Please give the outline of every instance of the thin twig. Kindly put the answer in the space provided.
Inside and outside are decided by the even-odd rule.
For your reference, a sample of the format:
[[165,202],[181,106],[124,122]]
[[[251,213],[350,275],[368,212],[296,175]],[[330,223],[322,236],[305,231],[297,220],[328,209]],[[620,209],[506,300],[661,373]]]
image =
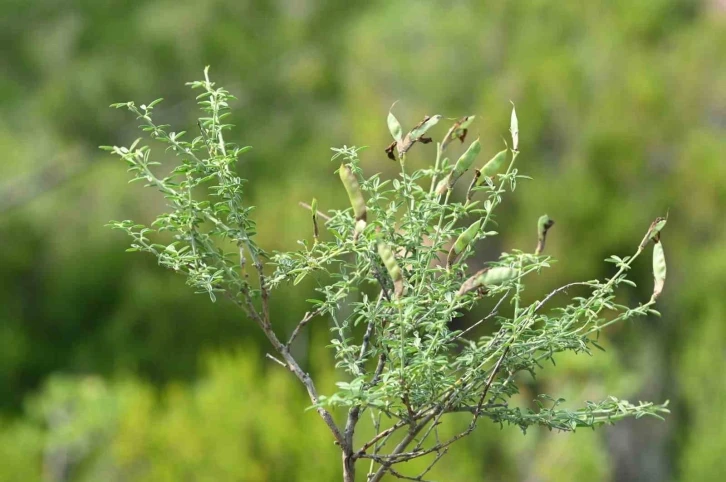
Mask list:
[[[318,210],[317,215],[327,221],[331,221],[331,217],[324,214],[319,211]],[[312,206],[307,203],[303,202],[299,202],[299,205],[304,208],[309,210],[312,211]]]
[[447,448],[442,451],[438,452],[436,457],[426,469],[420,474],[416,478],[416,480],[421,481],[423,481],[423,478],[433,467],[442,457],[448,453],[448,448]]
[[369,448],[375,444],[380,440],[396,431],[407,424],[402,419],[395,424],[391,427],[379,433],[374,437],[362,446],[356,453],[357,458],[362,456]]
[[312,311],[306,312],[304,316],[293,331],[286,345],[286,346],[290,347],[293,342],[299,334],[300,332],[312,318],[319,314],[321,310],[316,310]]
[[501,367],[503,361],[509,352],[511,345],[508,345],[502,353],[488,378],[481,397],[477,406],[472,423],[474,423],[479,416],[486,397],[493,382]]
[[376,368],[374,372],[374,375],[371,381],[370,386],[375,386],[378,382],[385,366],[386,360],[387,362],[387,357],[385,353],[379,354],[378,363]]
[[289,369],[289,367],[283,362],[269,353],[266,353],[265,356],[271,360],[277,363],[283,367],[287,369]]
[[534,312],[538,311],[544,304],[557,294],[567,290],[572,287],[580,285],[592,287],[591,283],[587,282],[574,282],[569,284],[568,284],[558,288],[549,293],[545,298],[536,305],[533,311]]
[[397,471],[391,467],[389,467],[388,470],[391,474],[392,475],[400,479],[407,480],[422,482],[433,482],[422,478],[422,476],[412,477],[404,475]]
[[477,327],[485,321],[497,315],[498,309],[510,292],[508,290],[501,299],[497,303],[490,313],[485,317],[478,321],[468,328],[460,333],[453,337],[451,341],[454,341],[462,337]]
[[[399,454],[401,454],[426,424],[435,416],[432,414],[427,416],[418,424],[414,425],[394,449],[389,456],[373,456],[379,458],[381,461],[381,466],[371,479],[369,482],[378,482],[389,469],[393,462],[387,462],[386,458],[394,458]],[[361,455],[361,458],[371,457],[371,455]]]

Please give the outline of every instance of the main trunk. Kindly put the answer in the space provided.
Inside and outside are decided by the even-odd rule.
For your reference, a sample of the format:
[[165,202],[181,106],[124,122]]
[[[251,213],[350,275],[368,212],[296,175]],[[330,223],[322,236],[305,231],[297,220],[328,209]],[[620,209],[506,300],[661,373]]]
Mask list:
[[355,461],[352,457],[352,454],[344,452],[342,456],[343,468],[343,482],[355,482]]

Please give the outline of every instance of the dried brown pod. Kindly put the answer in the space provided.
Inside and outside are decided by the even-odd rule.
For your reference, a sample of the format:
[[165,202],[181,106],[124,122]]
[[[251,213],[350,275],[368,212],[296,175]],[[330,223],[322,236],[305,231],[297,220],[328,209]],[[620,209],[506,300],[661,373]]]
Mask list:
[[548,230],[556,223],[545,214],[538,219],[538,241],[537,246],[535,251],[535,255],[540,255],[544,249],[545,245],[546,237]]

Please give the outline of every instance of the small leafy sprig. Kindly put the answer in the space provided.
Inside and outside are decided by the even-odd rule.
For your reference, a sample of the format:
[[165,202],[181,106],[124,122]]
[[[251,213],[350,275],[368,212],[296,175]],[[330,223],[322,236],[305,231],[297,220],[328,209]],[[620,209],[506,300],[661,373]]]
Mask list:
[[[244,203],[244,180],[235,174],[235,162],[249,149],[225,141],[231,94],[211,82],[205,69],[204,80],[188,84],[201,92],[197,99],[204,114],[198,121],[199,135],[186,142],[186,134],[153,122],[153,110],[160,100],[138,107],[132,102],[113,105],[134,112],[148,136],[164,145],[181,160],[165,177],[157,174],[150,147],[136,142],[130,147],[104,147],[127,162],[133,178],[161,191],[171,207],[148,227],[128,221],[110,223],[132,236],[131,250],[154,253],[161,265],[186,275],[188,285],[215,300],[220,293],[240,307],[264,332],[276,352],[267,356],[292,372],[305,385],[313,405],[328,426],[342,452],[344,480],[353,482],[357,460],[369,460],[368,481],[379,481],[386,473],[420,481],[453,443],[471,433],[481,418],[522,428],[538,425],[562,431],[611,423],[626,417],[661,416],[668,404],[632,403],[611,397],[576,410],[560,408],[562,400],[540,395],[537,410],[511,406],[523,373],[534,374],[563,351],[591,353],[601,331],[610,325],[652,313],[665,281],[665,260],[660,236],[666,219],[657,218],[632,256],[608,258],[618,270],[610,279],[568,283],[530,304],[524,303],[525,282],[548,268],[553,260],[544,253],[546,235],[555,222],[545,215],[539,218],[533,252],[514,248],[481,266],[475,255],[479,247],[498,232],[491,229],[504,196],[515,191],[519,180],[528,178],[518,172],[519,121],[513,108],[510,121],[511,146],[498,151],[464,183],[484,147],[476,138],[453,163],[445,155],[454,140],[464,143],[475,116],[459,118],[436,146],[433,168],[406,171],[406,154],[417,144],[434,143],[429,131],[444,117],[428,116],[404,135],[404,128],[391,111],[387,123],[394,142],[384,151],[401,166],[399,175],[385,180],[380,174],[366,175],[360,147],[333,148],[341,183],[351,207],[320,209],[316,200],[303,206],[311,210],[313,243],[303,240],[301,251],[266,253],[256,243],[252,208]],[[311,378],[291,355],[290,347],[312,319],[331,319],[331,346],[343,377],[335,394],[319,395]],[[317,279],[318,294],[286,342],[282,342],[270,318],[270,292],[284,283],[297,284],[309,277]],[[633,263],[653,240],[653,261],[655,284],[652,299],[633,308],[617,303],[616,289],[635,284],[626,277]],[[438,429],[446,415],[464,412],[472,414],[468,427],[448,440],[440,439]],[[463,330],[452,329],[452,321],[490,300],[493,307],[487,315]],[[410,477],[399,472],[396,464],[426,456],[433,458],[425,472]],[[573,297],[564,308],[549,308],[550,300],[576,286],[586,289],[588,296]],[[369,412],[376,435],[368,441],[356,441],[356,429],[364,412]],[[336,425],[330,410],[347,409],[345,425]],[[490,335],[474,337],[474,330],[488,324]],[[172,237],[168,244],[150,240],[166,232]]]

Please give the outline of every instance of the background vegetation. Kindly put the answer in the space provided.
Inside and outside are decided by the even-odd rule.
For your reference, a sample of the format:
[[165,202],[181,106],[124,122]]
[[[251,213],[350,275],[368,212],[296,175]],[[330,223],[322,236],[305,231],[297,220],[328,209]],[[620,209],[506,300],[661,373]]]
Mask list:
[[[726,6],[719,0],[620,0],[608,2],[486,1],[417,2],[261,1],[0,1],[0,151],[0,480],[156,480],[337,480],[340,476],[336,449],[293,378],[263,357],[268,347],[253,325],[230,306],[196,295],[151,258],[123,253],[128,239],[102,226],[110,219],[150,220],[163,206],[160,197],[127,182],[123,164],[97,149],[98,144],[127,144],[137,135],[135,122],[107,105],[117,101],[167,99],[157,110],[160,120],[183,124],[195,120],[196,106],[183,82],[199,78],[202,67],[211,63],[213,77],[240,98],[233,106],[234,140],[255,146],[241,165],[259,225],[259,243],[269,249],[290,249],[309,230],[308,215],[296,203],[317,196],[321,206],[346,206],[346,197],[332,170],[330,145],[370,145],[362,157],[368,172],[397,170],[382,151],[389,142],[384,116],[395,99],[398,118],[412,126],[425,114],[478,115],[474,130],[491,152],[499,147],[513,99],[520,117],[520,171],[534,177],[501,207],[498,243],[488,254],[532,243],[532,221],[545,211],[558,222],[548,239],[548,251],[559,261],[534,293],[575,280],[607,276],[614,268],[602,260],[611,254],[628,254],[654,217],[669,209],[668,238],[669,282],[659,302],[663,317],[641,320],[607,332],[607,353],[595,358],[571,357],[530,384],[531,398],[543,391],[566,394],[573,405],[614,392],[630,399],[672,400],[668,421],[638,420],[604,430],[566,435],[484,425],[438,464],[434,478],[445,480],[719,480],[726,467],[725,299],[726,227],[722,220],[726,197]],[[326,325],[315,323],[300,358],[317,370],[321,391],[332,390]],[[313,286],[303,283],[276,300],[273,317],[292,329]],[[650,296],[651,274],[648,262],[635,266],[639,301]]]

